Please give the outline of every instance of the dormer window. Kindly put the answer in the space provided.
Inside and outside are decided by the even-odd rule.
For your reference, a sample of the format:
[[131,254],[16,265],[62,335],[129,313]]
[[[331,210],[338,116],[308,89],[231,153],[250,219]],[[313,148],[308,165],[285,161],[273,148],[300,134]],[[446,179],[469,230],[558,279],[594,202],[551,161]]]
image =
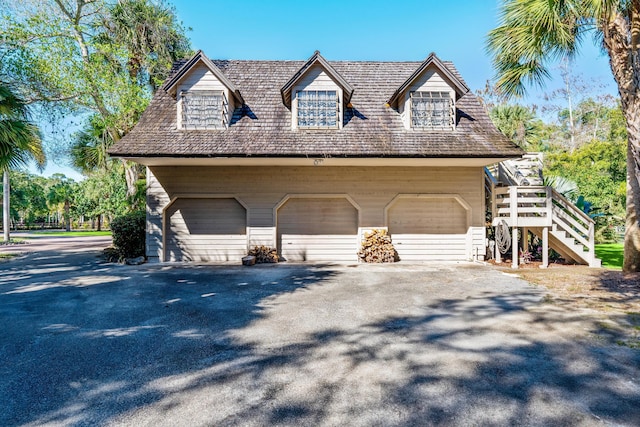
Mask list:
[[227,115],[228,104],[223,91],[183,91],[181,94],[181,119],[182,129],[196,130],[223,129],[227,126]]
[[411,111],[411,128],[441,129],[453,127],[453,111],[450,93],[446,92],[416,91],[410,93]]
[[334,128],[338,127],[339,106],[339,101],[337,91],[331,90],[305,90],[296,92],[297,108],[297,124],[299,128]]
[[432,52],[427,58],[392,95],[387,102],[386,106],[391,108],[399,113],[405,129],[410,130],[434,130],[453,131],[456,126],[456,102],[469,92],[468,86],[457,76],[454,68],[446,65]]
[[348,82],[316,51],[312,57],[304,64],[280,90],[284,105],[291,110],[291,126],[292,130],[301,129],[342,129],[344,122],[344,109],[350,102],[354,90]]

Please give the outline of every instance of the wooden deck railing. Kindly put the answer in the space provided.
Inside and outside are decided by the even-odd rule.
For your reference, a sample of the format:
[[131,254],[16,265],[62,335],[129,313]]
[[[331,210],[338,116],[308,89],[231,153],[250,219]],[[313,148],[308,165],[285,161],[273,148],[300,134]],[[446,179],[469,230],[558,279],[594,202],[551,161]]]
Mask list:
[[564,231],[570,237],[584,246],[585,252],[588,252],[590,257],[594,257],[594,221],[571,202],[551,187],[543,186],[511,186],[507,187],[495,187],[492,196],[493,226],[505,221],[511,227],[551,227],[555,230]]
[[493,224],[496,225],[503,220],[511,227],[552,227],[552,196],[550,187],[538,186],[511,186],[509,187],[496,187],[493,193]]

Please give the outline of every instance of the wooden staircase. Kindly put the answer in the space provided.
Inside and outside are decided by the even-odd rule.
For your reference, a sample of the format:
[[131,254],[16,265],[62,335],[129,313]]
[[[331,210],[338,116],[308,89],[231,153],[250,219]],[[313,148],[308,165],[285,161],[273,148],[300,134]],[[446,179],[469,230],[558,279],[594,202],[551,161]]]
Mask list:
[[[529,182],[537,182],[530,177],[537,177],[538,173],[523,173],[504,161],[491,169],[485,168],[485,187],[491,208],[492,224],[495,227],[504,222],[513,232],[513,238],[517,240],[517,229],[522,229],[524,235],[529,231],[543,240],[543,267],[548,264],[547,249],[552,248],[568,261],[600,268],[601,261],[595,257],[594,246],[594,221],[552,187],[540,185],[518,185],[518,176]],[[513,266],[517,267],[517,254],[513,259]],[[527,167],[528,172],[536,169]],[[532,161],[537,161],[532,155]],[[523,164],[529,161],[523,160]]]

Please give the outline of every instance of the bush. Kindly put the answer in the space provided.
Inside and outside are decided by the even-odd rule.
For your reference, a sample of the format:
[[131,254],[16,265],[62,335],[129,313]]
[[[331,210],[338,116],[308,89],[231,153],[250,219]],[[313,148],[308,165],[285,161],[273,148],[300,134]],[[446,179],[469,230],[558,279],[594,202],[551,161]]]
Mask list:
[[141,211],[136,211],[114,219],[111,223],[111,228],[113,236],[113,244],[121,258],[133,258],[145,255],[145,225],[146,219],[145,212]]

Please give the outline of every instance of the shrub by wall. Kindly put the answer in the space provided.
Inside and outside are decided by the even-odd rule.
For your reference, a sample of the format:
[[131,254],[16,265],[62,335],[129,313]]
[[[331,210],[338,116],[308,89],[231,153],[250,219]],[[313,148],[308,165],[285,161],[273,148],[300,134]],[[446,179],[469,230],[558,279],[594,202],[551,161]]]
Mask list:
[[145,255],[145,222],[146,220],[144,211],[137,211],[115,218],[111,223],[110,227],[112,231],[113,239],[113,244],[121,258],[133,258]]

